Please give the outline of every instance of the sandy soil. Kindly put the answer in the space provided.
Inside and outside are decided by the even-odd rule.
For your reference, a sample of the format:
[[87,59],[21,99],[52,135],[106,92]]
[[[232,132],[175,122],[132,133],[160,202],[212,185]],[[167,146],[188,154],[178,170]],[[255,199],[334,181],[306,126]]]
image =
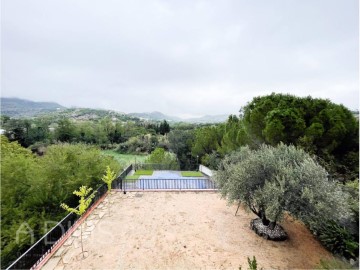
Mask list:
[[265,240],[254,233],[249,227],[250,220],[255,217],[241,209],[235,217],[236,205],[228,206],[225,200],[221,199],[217,193],[203,192],[140,192],[123,194],[119,192],[110,195],[109,200],[114,202],[111,207],[111,216],[105,215],[98,223],[88,238],[84,240],[84,246],[89,254],[87,258],[79,260],[79,256],[74,256],[70,263],[62,266],[67,269],[237,269],[241,265],[243,269],[247,269],[247,257],[256,256],[259,268],[270,269],[292,269],[296,268],[309,269],[314,267],[321,259],[332,256],[318,243],[303,225],[288,218],[282,224],[289,236],[289,240],[282,242],[274,242]]

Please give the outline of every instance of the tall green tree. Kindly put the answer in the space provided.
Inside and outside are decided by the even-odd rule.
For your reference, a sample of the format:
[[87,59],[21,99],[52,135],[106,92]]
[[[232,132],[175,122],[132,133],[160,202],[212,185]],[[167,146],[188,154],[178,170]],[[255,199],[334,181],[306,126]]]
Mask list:
[[256,97],[242,109],[243,113],[243,119],[247,132],[249,140],[249,144],[253,147],[265,143],[275,146],[280,142],[297,145],[310,153],[317,155],[322,163],[332,175],[339,179],[344,178],[351,180],[357,177],[358,173],[359,124],[350,111],[342,105],[338,105],[323,99],[315,99],[310,97],[302,98],[290,95],[278,94],[274,93],[268,96]]
[[159,129],[159,133],[162,135],[164,135],[170,132],[170,126],[165,119],[162,123],[160,123]]
[[179,169],[179,165],[176,157],[173,153],[167,152],[162,148],[156,148],[145,161],[145,163],[152,164],[160,164],[169,169],[173,169],[174,170]]
[[180,169],[185,170],[191,170],[195,169],[196,161],[192,155],[191,153],[191,149],[193,141],[195,137],[194,132],[191,130],[173,130],[168,134],[169,144],[170,150],[174,153],[175,153],[179,161],[180,165]]
[[199,156],[198,157],[204,164],[206,159],[207,155],[210,155],[213,151],[217,151],[220,147],[222,138],[223,138],[223,129],[216,126],[208,126],[196,130],[195,135],[195,141],[192,147],[192,155],[195,157]]
[[78,136],[76,127],[69,119],[65,118],[60,120],[59,119],[58,126],[55,132],[55,139],[62,142],[72,142],[76,141],[77,137]]

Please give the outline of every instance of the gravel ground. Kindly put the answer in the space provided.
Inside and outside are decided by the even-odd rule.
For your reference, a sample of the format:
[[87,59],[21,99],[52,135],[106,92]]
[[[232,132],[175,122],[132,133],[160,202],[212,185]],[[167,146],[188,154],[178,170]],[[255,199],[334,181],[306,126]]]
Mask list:
[[[235,217],[236,205],[227,205],[226,201],[220,198],[219,194],[212,192],[129,192],[125,195],[120,192],[111,194],[100,208],[105,209],[110,205],[111,215],[106,210],[84,241],[84,246],[88,256],[81,260],[79,245],[71,245],[67,247],[66,254],[52,258],[44,268],[67,269],[239,269],[240,264],[243,269],[247,269],[247,257],[257,256],[258,268],[270,269],[309,269],[314,267],[321,258],[327,258],[331,256],[301,223],[288,217],[281,224],[288,234],[289,239],[283,242],[276,242],[265,240],[254,233],[250,228],[250,222],[255,216],[241,209]],[[87,219],[93,219],[91,214]]]

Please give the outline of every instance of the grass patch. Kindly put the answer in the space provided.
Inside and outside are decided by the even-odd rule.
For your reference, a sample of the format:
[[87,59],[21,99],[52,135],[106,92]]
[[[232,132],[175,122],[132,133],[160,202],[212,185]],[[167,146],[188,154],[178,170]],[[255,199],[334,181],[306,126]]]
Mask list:
[[130,176],[126,176],[125,180],[128,181],[135,181],[139,179],[140,175],[132,175]]
[[203,174],[201,172],[195,171],[182,171],[181,174],[183,177],[203,177]]
[[148,156],[149,155],[140,155],[124,154],[120,154],[113,150],[103,150],[102,153],[106,155],[111,156],[116,160],[124,167],[125,167],[131,164],[134,164],[136,159],[136,163],[143,163]]
[[153,170],[138,170],[133,174],[135,175],[139,175],[137,176],[144,175],[151,175],[153,174]]

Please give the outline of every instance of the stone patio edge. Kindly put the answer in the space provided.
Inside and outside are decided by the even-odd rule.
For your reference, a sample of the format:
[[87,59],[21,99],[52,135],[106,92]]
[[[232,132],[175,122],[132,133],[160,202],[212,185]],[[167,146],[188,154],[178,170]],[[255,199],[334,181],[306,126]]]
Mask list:
[[97,202],[92,205],[90,209],[78,220],[70,230],[66,232],[66,234],[52,249],[50,253],[48,253],[44,259],[40,261],[40,263],[34,267],[34,266],[30,269],[39,270],[40,270],[56,252],[63,244],[72,234],[79,226],[93,211],[107,196],[109,192],[106,192]]

